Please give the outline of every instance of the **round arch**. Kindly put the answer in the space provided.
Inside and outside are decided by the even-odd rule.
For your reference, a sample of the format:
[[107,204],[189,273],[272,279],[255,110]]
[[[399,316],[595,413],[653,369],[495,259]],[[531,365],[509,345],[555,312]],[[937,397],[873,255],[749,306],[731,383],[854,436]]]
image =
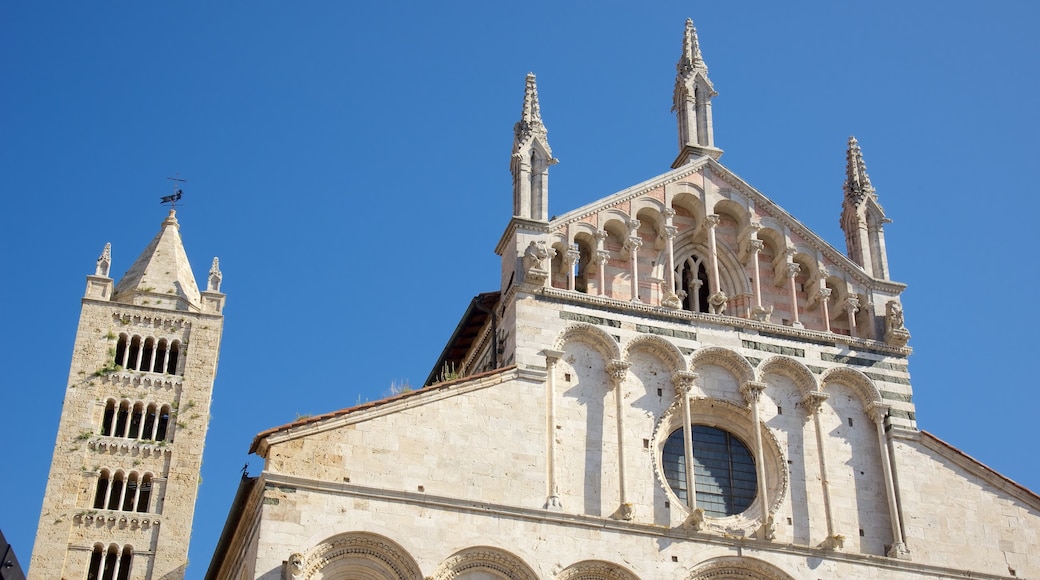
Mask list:
[[871,379],[858,370],[847,367],[838,367],[830,369],[824,373],[820,380],[823,391],[831,383],[837,383],[850,387],[855,391],[862,401],[864,410],[868,410],[872,403],[882,403],[880,391]]
[[767,373],[774,372],[791,378],[802,390],[804,394],[819,390],[819,384],[816,378],[808,368],[800,362],[786,356],[776,355],[761,362],[758,366],[758,380],[763,382]]
[[672,343],[658,336],[652,335],[640,335],[626,343],[620,357],[623,361],[629,361],[632,351],[644,350],[652,353],[660,358],[667,364],[671,366],[671,371],[684,371],[688,369],[686,361],[681,351]]
[[322,541],[305,553],[295,553],[290,556],[285,565],[288,577],[297,580],[308,580],[313,578],[346,577],[367,580],[423,580],[417,562],[400,545],[386,537],[366,532],[349,532],[332,536]]
[[635,574],[622,566],[601,560],[586,560],[572,564],[556,575],[556,580],[639,580]]
[[696,372],[698,365],[710,364],[720,366],[732,373],[741,385],[755,379],[755,371],[747,359],[733,351],[722,347],[707,347],[698,350],[691,356],[690,361],[691,369]]
[[730,556],[717,558],[707,561],[695,567],[689,576],[690,580],[792,580],[795,578],[778,567],[764,561],[745,557],[734,557]]
[[536,580],[537,576],[533,569],[517,556],[502,549],[486,546],[478,546],[461,550],[448,558],[438,566],[437,571],[431,576],[435,580],[451,580],[471,572],[483,572],[509,580]]
[[600,328],[589,324],[580,323],[566,327],[557,338],[554,343],[553,350],[563,351],[567,342],[576,341],[586,342],[596,348],[604,357],[606,361],[615,360],[621,358],[619,346],[614,338]]

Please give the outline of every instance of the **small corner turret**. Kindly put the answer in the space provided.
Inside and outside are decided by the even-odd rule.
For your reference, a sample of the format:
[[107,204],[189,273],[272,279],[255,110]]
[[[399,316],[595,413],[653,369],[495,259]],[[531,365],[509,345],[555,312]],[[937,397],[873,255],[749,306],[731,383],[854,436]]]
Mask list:
[[510,166],[513,183],[514,217],[544,222],[548,222],[548,168],[559,161],[553,157],[547,138],[547,130],[541,119],[535,75],[527,73],[521,118],[514,126],[514,140]]
[[673,95],[673,104],[672,111],[677,115],[679,144],[679,154],[671,167],[677,168],[690,162],[695,159],[707,155],[718,161],[723,152],[714,145],[711,105],[711,100],[717,93],[708,77],[708,69],[700,50],[696,30],[691,19],[686,19],[681,55],[676,67],[677,73]]
[[884,280],[889,280],[889,274],[883,229],[883,225],[890,222],[879,203],[875,190],[870,181],[860,147],[855,137],[850,136],[846,155],[847,161],[843,206],[840,224],[846,239],[848,257],[873,277]]

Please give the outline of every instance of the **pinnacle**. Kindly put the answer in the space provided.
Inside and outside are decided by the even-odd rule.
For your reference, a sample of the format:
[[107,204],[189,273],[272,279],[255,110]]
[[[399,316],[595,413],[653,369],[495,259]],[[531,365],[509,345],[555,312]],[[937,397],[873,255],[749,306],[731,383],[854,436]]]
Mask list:
[[706,64],[703,59],[700,49],[696,29],[691,18],[687,18],[685,22],[685,28],[683,38],[683,44],[681,57],[677,65],[677,72],[684,74],[695,68],[706,69]]
[[844,187],[846,197],[855,203],[859,203],[867,195],[874,195],[874,191],[868,175],[862,153],[857,140],[854,136],[850,136],[848,142],[846,176]]

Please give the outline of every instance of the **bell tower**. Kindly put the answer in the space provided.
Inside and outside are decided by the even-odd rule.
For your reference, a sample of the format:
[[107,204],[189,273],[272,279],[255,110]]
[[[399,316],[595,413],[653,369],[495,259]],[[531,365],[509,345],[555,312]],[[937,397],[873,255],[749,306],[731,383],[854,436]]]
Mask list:
[[221,276],[217,259],[213,260],[205,291],[199,291],[182,243],[174,210],[169,212],[160,230],[117,284],[109,275],[112,246],[106,245],[94,272],[87,279],[51,467],[29,571],[31,579],[86,578],[92,580],[154,580],[183,577],[185,567],[222,330],[225,295],[220,292]]

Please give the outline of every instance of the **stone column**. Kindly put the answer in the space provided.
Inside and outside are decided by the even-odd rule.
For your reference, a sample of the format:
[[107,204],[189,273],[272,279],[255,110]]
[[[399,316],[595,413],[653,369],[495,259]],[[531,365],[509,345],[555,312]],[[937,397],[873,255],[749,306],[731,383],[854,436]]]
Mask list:
[[639,220],[633,219],[628,221],[629,235],[623,247],[629,252],[629,260],[631,264],[631,301],[635,302],[639,302],[638,270],[638,251],[643,242],[638,233],[638,229],[641,225]]
[[829,397],[826,393],[819,391],[814,391],[807,394],[803,400],[807,415],[806,419],[811,418],[813,422],[817,447],[825,513],[827,533],[827,538],[821,543],[821,547],[828,549],[837,549],[843,546],[844,536],[835,534],[832,510],[832,504],[830,496],[823,437],[819,414],[822,404]]
[[747,381],[740,389],[752,413],[752,418],[754,437],[756,471],[759,484],[759,494],[763,508],[762,524],[759,531],[760,538],[767,540],[772,540],[776,534],[768,496],[768,488],[765,467],[765,458],[762,438],[759,405],[762,393],[766,387],[766,383],[755,381]]
[[609,253],[605,248],[605,240],[607,236],[607,232],[603,230],[598,230],[595,235],[597,242],[597,247],[593,258],[597,266],[598,291],[598,295],[605,296],[606,268],[606,264],[609,259]]
[[823,328],[824,332],[831,332],[831,309],[828,303],[831,299],[831,288],[820,288],[820,302],[823,306]]
[[804,328],[799,318],[799,313],[797,297],[797,288],[796,277],[801,269],[800,265],[794,262],[786,263],[786,275],[789,280],[790,295],[791,299],[792,323],[792,327],[797,328]]
[[694,468],[692,432],[691,402],[690,398],[691,390],[698,375],[692,372],[684,371],[678,371],[673,374],[672,380],[683,411],[683,429],[685,472],[687,495],[687,506],[691,513],[683,525],[688,528],[699,530],[703,527],[704,515],[704,510],[697,507]]
[[707,228],[709,246],[710,260],[709,286],[710,294],[708,299],[711,312],[715,314],[723,314],[725,309],[728,298],[721,289],[720,282],[720,273],[715,229],[720,222],[720,217],[716,214],[710,214],[705,217],[704,223]]
[[556,458],[556,364],[565,354],[565,352],[545,349],[541,352],[545,356],[547,369],[546,395],[547,461],[547,499],[545,503],[545,509],[557,511],[562,510],[562,504],[559,497]]
[[748,241],[749,259],[753,266],[752,270],[753,276],[754,294],[755,304],[752,310],[752,314],[755,319],[759,321],[765,321],[769,316],[771,309],[767,310],[762,304],[761,277],[759,259],[759,254],[764,247],[764,241],[757,239],[752,239]]
[[676,290],[674,244],[674,239],[677,234],[677,228],[672,225],[672,220],[676,212],[671,208],[666,208],[663,212],[665,219],[664,233],[666,248],[665,247],[666,261],[666,294],[662,300],[662,306],[675,309],[681,309],[682,303],[677,294]]
[[568,269],[567,273],[568,285],[568,290],[573,291],[575,290],[575,270],[574,265],[579,260],[580,254],[579,250],[572,244],[562,257]]
[[844,306],[848,316],[848,320],[850,328],[850,337],[857,338],[856,321],[856,313],[858,312],[860,305],[858,297],[851,295],[846,298]]
[[624,418],[623,383],[631,363],[614,359],[608,366],[608,371],[615,394],[618,453],[619,507],[611,517],[620,520],[631,520],[633,516],[632,505],[627,502],[626,485],[626,468],[624,452],[625,448]]
[[882,467],[886,490],[886,497],[889,509],[891,527],[892,529],[893,542],[886,556],[895,558],[910,559],[910,553],[904,541],[898,507],[894,480],[892,474],[889,442],[885,432],[885,418],[889,413],[891,406],[877,402],[868,405],[867,411],[875,424],[878,436],[879,450],[882,462]]

